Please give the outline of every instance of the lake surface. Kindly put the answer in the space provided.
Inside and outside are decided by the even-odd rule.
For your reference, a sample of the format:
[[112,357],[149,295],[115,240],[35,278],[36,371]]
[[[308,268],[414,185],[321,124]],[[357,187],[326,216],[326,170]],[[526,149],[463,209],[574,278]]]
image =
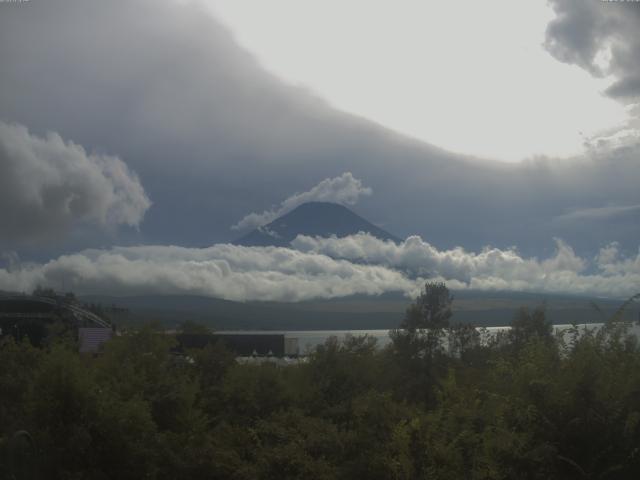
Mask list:
[[[362,336],[366,335],[376,338],[378,347],[382,348],[390,343],[389,330],[385,329],[375,329],[371,330],[338,330],[276,331],[267,331],[263,330],[255,331],[217,331],[218,334],[251,334],[255,335],[264,334],[283,334],[286,339],[297,339],[298,343],[299,353],[303,355],[310,352],[318,346],[323,344],[328,338],[335,337],[339,340],[344,340],[347,335],[358,336]],[[501,331],[508,331],[511,327],[488,327],[477,329],[489,336],[494,335]],[[573,326],[568,324],[554,325],[554,333],[565,332],[565,340],[568,340],[568,330]],[[582,331],[585,329],[596,330],[602,327],[603,323],[592,323],[588,324],[577,324],[578,328]],[[640,338],[640,325],[634,323],[630,330],[636,337]]]

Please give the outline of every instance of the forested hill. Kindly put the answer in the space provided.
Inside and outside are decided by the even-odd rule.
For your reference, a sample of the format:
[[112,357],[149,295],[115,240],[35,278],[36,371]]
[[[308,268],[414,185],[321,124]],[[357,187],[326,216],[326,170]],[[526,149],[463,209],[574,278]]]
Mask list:
[[[99,305],[110,310],[108,314],[117,325],[140,325],[149,321],[157,321],[170,328],[185,320],[196,322],[218,330],[256,329],[261,330],[361,330],[394,328],[403,317],[410,300],[401,294],[386,294],[378,296],[361,295],[327,300],[321,299],[294,303],[274,302],[235,302],[215,298],[187,295],[155,295],[120,297],[90,295],[79,297],[83,303]],[[617,301],[555,295],[523,293],[458,291],[454,292],[453,317],[454,322],[472,323],[478,326],[504,326],[509,324],[520,308],[525,307],[533,308],[545,303],[547,317],[553,324],[584,323],[597,323],[614,313],[621,303]],[[627,319],[636,320],[639,314],[637,306],[632,306],[624,313]],[[113,314],[111,306],[122,307]],[[593,307],[594,302],[599,309]]]

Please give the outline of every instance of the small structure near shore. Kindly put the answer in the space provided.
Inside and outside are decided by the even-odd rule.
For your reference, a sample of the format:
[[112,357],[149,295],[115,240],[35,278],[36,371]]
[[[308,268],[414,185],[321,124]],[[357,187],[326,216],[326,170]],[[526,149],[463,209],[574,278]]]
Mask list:
[[209,344],[221,343],[229,350],[239,357],[294,357],[298,356],[299,352],[297,339],[286,338],[284,334],[256,333],[213,333],[209,334],[191,333],[182,333],[176,335],[179,345],[179,349],[182,351],[195,348],[203,348]]
[[0,336],[12,336],[19,341],[27,337],[34,346],[40,346],[47,343],[57,330],[56,323],[64,330],[71,330],[76,333],[79,343],[79,351],[83,353],[98,353],[101,349],[103,344],[113,336],[114,331],[111,323],[80,305],[72,295],[61,295],[51,292],[46,295],[0,294]]

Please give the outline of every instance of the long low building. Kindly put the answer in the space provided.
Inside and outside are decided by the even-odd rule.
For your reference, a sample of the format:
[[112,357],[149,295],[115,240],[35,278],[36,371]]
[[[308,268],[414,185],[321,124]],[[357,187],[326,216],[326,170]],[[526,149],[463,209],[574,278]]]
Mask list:
[[224,333],[198,334],[183,333],[176,335],[179,345],[179,350],[184,351],[196,348],[203,348],[209,344],[221,343],[228,349],[238,356],[248,357],[255,356],[291,357],[298,356],[299,352],[297,339],[293,338],[287,338],[284,334],[256,333]]

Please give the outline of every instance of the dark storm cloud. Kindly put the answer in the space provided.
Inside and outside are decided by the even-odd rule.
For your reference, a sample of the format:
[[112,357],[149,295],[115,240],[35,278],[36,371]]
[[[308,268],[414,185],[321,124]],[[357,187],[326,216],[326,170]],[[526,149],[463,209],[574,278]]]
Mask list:
[[71,142],[66,142],[58,135],[52,132],[43,138],[33,135],[23,126],[0,122],[0,246],[4,243],[15,242],[39,243],[66,232],[79,222],[89,223],[102,227],[114,227],[121,224],[138,226],[150,202],[137,178],[120,159],[112,156],[88,154],[82,147]]
[[586,249],[595,254],[600,246],[617,240],[621,251],[636,251],[640,234],[639,225],[620,224],[603,230],[595,217],[577,225],[552,220],[565,212],[617,205],[640,205],[638,145],[597,147],[583,157],[564,161],[540,159],[518,164],[500,164],[456,155],[394,133],[368,121],[336,111],[305,90],[287,85],[264,71],[252,56],[237,46],[231,34],[195,3],[160,0],[150,1],[34,0],[15,7],[0,4],[0,117],[23,124],[39,134],[51,129],[91,150],[106,151],[125,159],[136,172],[154,204],[145,216],[137,242],[201,246],[231,239],[235,234],[228,229],[248,212],[260,212],[323,179],[349,172],[375,193],[359,202],[356,212],[400,236],[417,233],[439,249],[460,245],[473,250],[489,244],[504,248],[515,244],[525,253],[552,254],[554,236],[567,240],[578,251]]
[[626,99],[640,97],[640,29],[640,4],[636,2],[604,2],[600,0],[550,0],[557,17],[548,25],[546,44],[549,51],[558,59],[564,62],[576,64],[599,76],[613,74],[617,79],[605,92],[612,97]]

